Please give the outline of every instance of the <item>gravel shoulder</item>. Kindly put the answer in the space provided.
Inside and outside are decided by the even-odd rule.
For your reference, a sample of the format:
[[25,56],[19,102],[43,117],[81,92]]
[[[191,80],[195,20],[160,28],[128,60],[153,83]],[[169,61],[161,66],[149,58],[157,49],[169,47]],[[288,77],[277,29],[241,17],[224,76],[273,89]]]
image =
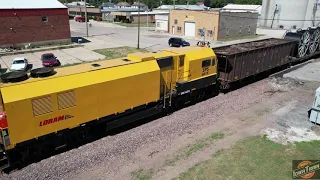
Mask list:
[[[227,94],[223,94],[179,111],[167,116],[119,134],[113,136],[109,136],[64,153],[55,156],[34,164],[28,166],[23,169],[7,175],[0,176],[1,179],[123,179],[131,179],[138,175],[132,172],[144,173],[148,177],[153,177],[153,179],[170,179],[177,176],[195,164],[209,158],[212,154],[220,149],[227,148],[238,140],[264,132],[265,129],[270,127],[274,128],[278,127],[277,118],[272,114],[275,112],[289,112],[295,109],[295,102],[303,102],[311,105],[313,100],[313,88],[317,87],[319,83],[314,84],[310,83],[301,84],[293,80],[288,80],[281,82],[283,78],[277,79],[266,79],[247,86]],[[224,138],[214,139],[210,139],[207,143],[208,137],[214,133],[222,133]],[[175,159],[176,157],[185,152],[189,152],[190,147],[192,147],[191,154]],[[288,107],[289,110],[280,110],[284,107]],[[173,159],[174,163],[167,162]],[[202,144],[198,145],[200,141]]]

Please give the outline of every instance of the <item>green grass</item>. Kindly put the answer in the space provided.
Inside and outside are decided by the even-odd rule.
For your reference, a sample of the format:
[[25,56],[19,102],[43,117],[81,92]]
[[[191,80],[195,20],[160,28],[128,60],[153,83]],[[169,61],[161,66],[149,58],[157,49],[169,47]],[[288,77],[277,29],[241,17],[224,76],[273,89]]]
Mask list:
[[150,180],[152,178],[153,174],[154,173],[152,169],[145,170],[141,169],[139,169],[131,173],[132,179],[135,180]]
[[148,52],[147,50],[143,49],[139,49],[131,47],[125,46],[124,47],[112,48],[101,49],[95,50],[94,51],[101,54],[106,56],[106,59],[113,59],[115,58],[126,57],[128,54],[138,52]]
[[[128,27],[138,27],[138,24],[134,23],[126,23],[118,22],[114,22],[114,24],[123,26]],[[149,23],[151,22],[147,23],[140,23],[140,27],[155,27],[155,23]]]
[[302,142],[291,145],[283,145],[272,142],[265,137],[252,137],[245,140],[237,142],[235,145],[228,149],[215,153],[210,160],[200,163],[195,165],[187,171],[181,174],[177,179],[181,179],[185,180],[192,179],[202,180],[211,179],[244,179],[249,180],[264,179],[268,179],[272,180],[277,179],[292,179],[292,160],[300,160],[305,159],[316,160],[320,158],[320,141],[306,142]]
[[198,151],[207,146],[214,141],[217,140],[224,138],[224,134],[220,132],[215,132],[211,134],[207,137],[199,140],[196,144],[190,145],[186,148],[182,150],[181,149],[181,153],[175,156],[171,159],[167,159],[165,162],[165,165],[170,166],[171,166],[175,165],[176,161],[181,160],[179,159],[187,158]]
[[240,37],[228,38],[220,40],[218,40],[224,42],[229,41],[239,40],[246,39],[252,39],[257,38],[261,36],[265,36],[261,34],[259,34],[257,35],[246,36]]
[[96,52],[106,56],[106,58],[93,61],[89,62],[81,62],[70,64],[66,64],[59,66],[58,66],[54,68],[59,68],[71,66],[88,63],[91,63],[103,60],[110,59],[125,57],[127,56],[127,54],[138,52],[148,52],[147,50],[143,49],[139,49],[131,47],[130,47],[124,46],[126,47],[110,48],[94,50]]

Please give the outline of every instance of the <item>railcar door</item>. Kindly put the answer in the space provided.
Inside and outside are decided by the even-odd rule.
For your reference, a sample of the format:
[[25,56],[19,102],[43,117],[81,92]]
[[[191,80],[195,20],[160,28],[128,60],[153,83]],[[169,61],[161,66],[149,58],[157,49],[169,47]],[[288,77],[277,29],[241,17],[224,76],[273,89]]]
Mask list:
[[185,71],[184,73],[185,69],[184,67],[185,61],[185,55],[181,55],[179,56],[178,67],[178,81],[180,81],[184,80],[185,74],[184,76]]

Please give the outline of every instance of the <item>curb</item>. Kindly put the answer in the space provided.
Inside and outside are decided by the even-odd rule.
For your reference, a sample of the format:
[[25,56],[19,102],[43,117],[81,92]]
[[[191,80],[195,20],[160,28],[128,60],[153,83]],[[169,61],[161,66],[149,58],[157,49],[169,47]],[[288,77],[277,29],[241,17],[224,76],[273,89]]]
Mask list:
[[21,51],[17,51],[11,52],[0,53],[0,56],[14,55],[18,54],[22,54],[31,53],[44,51],[51,50],[63,49],[74,48],[79,47],[83,47],[84,45],[77,44],[75,45],[65,46],[55,47],[51,47],[40,49],[33,49]]
[[299,68],[315,61],[315,59],[311,59],[309,60],[304,62],[288,68],[279,72],[273,74],[268,77],[277,77],[282,76],[287,73],[295,70]]

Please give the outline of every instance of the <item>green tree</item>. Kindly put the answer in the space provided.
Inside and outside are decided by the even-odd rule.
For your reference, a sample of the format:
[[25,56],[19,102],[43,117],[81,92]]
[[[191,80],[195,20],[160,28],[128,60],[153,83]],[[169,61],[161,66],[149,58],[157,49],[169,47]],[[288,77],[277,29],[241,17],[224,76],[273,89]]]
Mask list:
[[235,3],[238,4],[249,4],[262,5],[262,0],[235,0]]
[[208,7],[211,7],[212,5],[212,1],[210,0],[204,0],[204,5]]
[[214,0],[210,7],[215,8],[221,8],[227,4],[225,0]]

